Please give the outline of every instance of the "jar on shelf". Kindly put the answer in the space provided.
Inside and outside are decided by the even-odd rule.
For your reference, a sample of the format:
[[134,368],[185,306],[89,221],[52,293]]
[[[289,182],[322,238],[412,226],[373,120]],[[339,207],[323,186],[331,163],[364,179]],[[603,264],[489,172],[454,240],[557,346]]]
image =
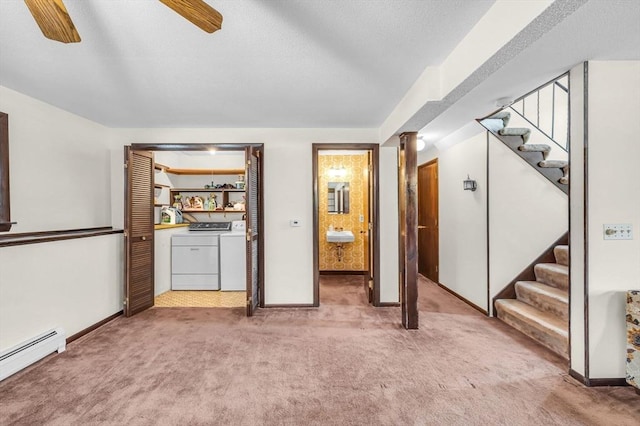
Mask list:
[[244,175],[238,175],[238,179],[235,183],[236,190],[237,189],[244,189],[245,185],[244,179]]
[[174,200],[173,207],[177,209],[182,210],[183,209],[183,205],[181,199],[182,199],[182,195],[180,194],[175,194],[174,196]]

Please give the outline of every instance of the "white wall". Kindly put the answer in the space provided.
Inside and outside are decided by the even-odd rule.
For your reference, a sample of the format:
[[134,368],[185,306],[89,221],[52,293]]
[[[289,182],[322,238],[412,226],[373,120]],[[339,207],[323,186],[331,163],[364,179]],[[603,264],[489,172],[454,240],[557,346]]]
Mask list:
[[[377,143],[377,129],[109,129],[8,89],[0,88],[0,110],[9,113],[11,162],[12,218],[20,222],[15,232],[106,226],[122,227],[124,190],[123,147],[133,142],[174,143],[264,143],[265,247],[265,295],[267,304],[310,304],[313,300],[313,267],[311,143]],[[53,324],[65,326],[70,335],[122,309],[122,235],[75,240],[71,242],[47,243],[0,249],[0,311],[13,313],[19,311],[30,314],[32,320],[19,322],[13,317],[4,320],[0,326],[10,328],[10,333],[1,328],[3,348],[25,340]],[[383,237],[387,243],[381,246],[381,259],[385,265],[381,272],[383,301],[397,301],[397,220],[390,222],[397,214],[397,166],[394,152],[382,149],[381,198],[390,201],[381,206]],[[289,219],[300,219],[302,227],[289,227]],[[47,298],[33,297],[32,291],[41,291]],[[30,274],[20,273],[32,269]],[[60,296],[52,294],[61,290]]]
[[585,317],[583,308],[585,299],[585,277],[584,273],[585,259],[585,240],[584,235],[585,229],[584,216],[585,212],[584,205],[585,200],[584,159],[584,80],[583,75],[584,67],[581,63],[570,71],[570,127],[570,195],[570,306],[570,368],[584,377],[586,376],[585,349]]
[[[625,292],[629,289],[640,289],[640,170],[638,166],[640,159],[640,62],[596,62],[589,62],[588,83],[588,166],[589,171],[588,194],[588,218],[589,330],[589,378],[616,378],[625,376],[626,339],[625,318]],[[633,224],[634,240],[603,240],[603,225],[612,223]]]
[[[107,128],[6,88],[0,86],[0,110],[9,114],[11,209],[12,220],[18,221],[10,233],[73,229],[107,226],[111,225],[110,192],[110,160],[109,143],[112,133]],[[117,312],[122,309],[122,234],[91,238],[0,248],[0,350],[13,346],[55,326],[63,326],[68,336],[72,335]]]
[[489,267],[490,273],[490,300],[494,297],[525,268],[568,230],[568,196],[491,134],[489,140],[489,180],[490,184],[489,203],[490,255]]
[[[115,152],[122,152],[123,146],[133,141],[141,143],[264,143],[265,297],[266,305],[295,304],[311,304],[313,300],[313,224],[312,157],[311,143],[376,143],[377,131],[373,129],[119,129],[117,142],[112,147]],[[384,204],[385,213],[390,220],[397,209],[396,183],[397,179],[397,164],[387,161],[385,168],[381,173],[386,173],[385,186],[381,185],[381,197],[393,198],[393,204]],[[381,248],[381,258],[385,264],[387,259],[397,258],[397,220],[390,225],[382,221],[382,227],[391,227],[393,235],[386,236],[392,241]],[[390,301],[397,302],[397,266],[381,272],[381,276],[390,277],[394,275],[395,282],[384,278],[384,285],[389,287],[381,292]],[[121,202],[123,191],[121,187],[113,187],[114,205]],[[299,219],[302,227],[289,227],[290,219]],[[395,245],[391,244],[395,234]]]
[[379,151],[379,169],[380,205],[379,212],[381,257],[380,262],[380,303],[398,303],[400,299],[398,228],[398,186],[397,182],[398,170],[398,149],[394,147],[381,147]]
[[123,292],[121,259],[123,252],[123,240],[122,233],[104,236],[0,248],[0,351],[22,342],[38,334],[58,326],[63,327],[68,337],[100,321],[122,309]]
[[[479,124],[472,122],[447,138],[436,142],[431,149],[418,157],[421,165],[433,158],[438,158],[439,176],[440,257],[439,274],[440,283],[474,304],[490,312],[492,308],[491,301],[505,286],[567,230],[568,206],[567,196],[558,189],[492,135],[489,141],[489,179],[487,183],[487,135]],[[478,189],[474,192],[462,190],[462,181],[468,176],[477,181]],[[487,210],[489,215],[489,260],[487,253]],[[487,280],[487,266],[490,270]]]
[[11,217],[17,224],[12,227],[12,233],[110,226],[110,181],[109,140],[111,133],[108,128],[16,92],[0,86],[0,110],[9,115],[11,208]]
[[157,151],[154,155],[155,162],[162,164],[171,168],[182,169],[210,169],[214,168],[219,169],[245,169],[244,154],[244,150],[241,151],[225,152],[218,152],[214,155],[207,154],[203,155],[197,154],[193,152]]
[[[436,146],[419,158],[422,164],[433,158],[438,158],[439,208],[439,279],[441,284],[483,309],[487,309],[487,226],[486,137],[481,126],[473,122],[475,135],[467,138],[469,131],[463,131],[464,140],[457,142],[438,141],[439,151]],[[463,181],[468,175],[477,181],[478,188],[475,192],[463,190]]]

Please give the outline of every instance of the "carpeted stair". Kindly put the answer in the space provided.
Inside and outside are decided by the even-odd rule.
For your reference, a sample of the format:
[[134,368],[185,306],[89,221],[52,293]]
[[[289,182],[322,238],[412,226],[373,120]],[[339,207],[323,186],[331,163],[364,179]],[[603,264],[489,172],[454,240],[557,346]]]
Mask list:
[[534,266],[536,281],[520,281],[515,284],[517,299],[501,299],[494,302],[498,318],[567,359],[568,353],[568,245],[559,245],[554,248],[556,263],[540,263]]
[[[511,128],[507,127],[510,119],[510,111],[501,111],[481,121],[488,120],[501,120],[502,124],[500,129],[487,127],[494,135],[535,168],[565,193],[568,193],[569,173],[568,161],[560,160],[546,160],[551,150],[551,146],[544,144],[528,144],[532,131],[528,128]],[[500,121],[496,122],[500,125]]]

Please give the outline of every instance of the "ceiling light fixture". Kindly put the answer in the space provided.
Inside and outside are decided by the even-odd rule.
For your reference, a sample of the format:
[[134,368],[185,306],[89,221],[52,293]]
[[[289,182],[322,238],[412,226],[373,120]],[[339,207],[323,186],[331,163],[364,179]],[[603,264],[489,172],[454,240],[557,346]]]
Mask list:
[[423,151],[426,146],[426,140],[425,142],[426,137],[423,135],[419,135],[417,136],[416,151]]

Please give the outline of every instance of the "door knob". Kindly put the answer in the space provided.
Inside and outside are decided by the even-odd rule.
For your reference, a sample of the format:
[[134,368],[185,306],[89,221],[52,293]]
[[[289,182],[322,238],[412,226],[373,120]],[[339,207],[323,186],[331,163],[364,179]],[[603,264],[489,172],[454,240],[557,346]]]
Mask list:
[[418,225],[418,229],[426,229],[427,227],[428,226]]
[[142,241],[146,241],[146,236],[142,236],[141,239]]

